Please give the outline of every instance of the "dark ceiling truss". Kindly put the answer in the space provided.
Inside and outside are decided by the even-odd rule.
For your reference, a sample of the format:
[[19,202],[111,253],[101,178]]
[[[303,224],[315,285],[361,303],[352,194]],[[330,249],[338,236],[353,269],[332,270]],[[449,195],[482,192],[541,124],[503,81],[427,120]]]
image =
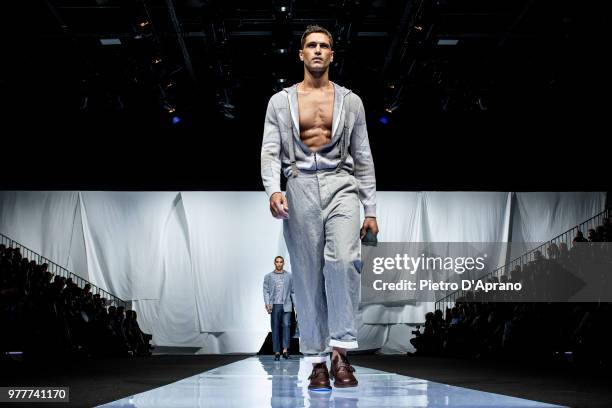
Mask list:
[[193,68],[190,55],[184,40],[180,21],[178,20],[173,0],[165,0],[167,5],[168,14],[172,22],[172,26],[178,42],[183,58],[183,62],[186,69],[194,83],[196,81],[196,77]]
[[[493,81],[507,81],[506,65],[520,64],[528,53],[503,55],[502,50],[537,46],[536,39],[553,41],[560,34],[546,26],[534,28],[532,19],[548,25],[546,8],[554,6],[541,0],[502,0],[495,2],[480,0],[374,0],[336,0],[331,2],[287,0],[260,2],[205,0],[91,0],[87,5],[71,0],[47,0],[57,25],[78,41],[116,39],[131,50],[123,52],[124,58],[133,59],[128,65],[144,63],[130,54],[135,47],[135,30],[117,21],[147,17],[151,25],[153,47],[168,66],[163,72],[185,76],[182,87],[193,89],[191,100],[211,100],[223,117],[236,120],[242,107],[250,104],[248,95],[241,94],[245,83],[255,81],[266,84],[271,92],[281,88],[302,75],[296,59],[301,33],[308,24],[318,23],[328,28],[334,36],[336,56],[331,76],[368,93],[375,112],[394,111],[407,104],[414,107],[419,92],[426,92],[439,98],[439,110],[445,110],[455,105],[448,100],[463,100],[463,108],[484,110],[486,96],[494,86]],[[249,69],[257,52],[269,69]],[[99,54],[94,60],[100,71],[106,69]],[[150,68],[141,67],[130,71],[145,71]],[[90,54],[105,52],[91,49]],[[382,97],[376,97],[375,86]]]
[[[427,86],[431,93],[439,94],[441,111],[449,111],[452,106],[461,110],[488,110],[486,101],[492,81],[488,68],[491,64],[489,60],[503,53],[500,49],[504,47],[509,40],[534,41],[534,34],[516,32],[534,5],[535,0],[526,0],[517,15],[498,12],[453,12],[443,11],[444,2],[421,1],[415,0],[406,2],[406,8],[395,32],[394,40],[389,48],[381,76],[388,82],[385,104],[387,112],[393,112],[402,105],[416,87]],[[512,21],[510,25],[494,32],[479,31],[471,32],[473,25],[466,24],[463,31],[446,31],[445,23],[453,19],[467,19],[472,22],[494,19]],[[455,53],[451,46],[446,53],[442,45],[446,40],[465,48],[471,43],[491,44],[480,46],[478,55],[466,58],[469,53]]]

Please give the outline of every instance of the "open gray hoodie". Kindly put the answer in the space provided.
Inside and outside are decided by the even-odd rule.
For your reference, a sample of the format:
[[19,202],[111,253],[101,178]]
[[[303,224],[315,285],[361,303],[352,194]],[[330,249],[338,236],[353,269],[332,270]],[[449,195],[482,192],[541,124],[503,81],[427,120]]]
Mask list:
[[289,150],[291,146],[290,136],[294,138],[296,164],[299,171],[312,171],[336,168],[341,161],[341,152],[343,148],[339,142],[344,131],[350,136],[348,155],[343,165],[343,169],[354,175],[359,184],[359,197],[364,207],[365,216],[376,216],[376,185],[374,165],[368,138],[364,107],[361,98],[350,90],[332,82],[335,94],[333,112],[331,141],[316,152],[312,152],[300,139],[297,91],[297,84],[279,91],[270,98],[266,113],[261,154],[261,173],[264,186],[268,196],[280,191],[280,178],[281,168],[286,178],[292,177],[292,171]]

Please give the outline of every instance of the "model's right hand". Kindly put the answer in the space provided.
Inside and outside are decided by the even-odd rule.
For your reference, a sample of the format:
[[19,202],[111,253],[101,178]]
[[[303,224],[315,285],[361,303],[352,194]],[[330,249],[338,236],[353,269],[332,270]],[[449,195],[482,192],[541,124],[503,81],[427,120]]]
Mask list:
[[280,192],[275,192],[277,193],[272,194],[270,198],[270,210],[273,216],[278,219],[288,219],[289,217],[288,210],[288,206],[286,197]]

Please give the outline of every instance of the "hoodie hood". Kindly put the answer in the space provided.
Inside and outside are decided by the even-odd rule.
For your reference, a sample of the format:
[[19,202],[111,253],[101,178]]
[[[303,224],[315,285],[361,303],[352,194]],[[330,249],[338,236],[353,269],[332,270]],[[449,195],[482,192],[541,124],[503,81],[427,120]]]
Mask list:
[[[334,89],[334,101],[332,127],[332,140],[334,140],[336,136],[340,120],[344,106],[344,100],[347,95],[352,92],[351,90],[332,82]],[[299,130],[299,115],[298,110],[297,87],[297,83],[289,87],[283,88],[283,91],[289,95],[289,105],[292,121],[293,119],[294,128]],[[301,142],[298,131],[297,139]]]

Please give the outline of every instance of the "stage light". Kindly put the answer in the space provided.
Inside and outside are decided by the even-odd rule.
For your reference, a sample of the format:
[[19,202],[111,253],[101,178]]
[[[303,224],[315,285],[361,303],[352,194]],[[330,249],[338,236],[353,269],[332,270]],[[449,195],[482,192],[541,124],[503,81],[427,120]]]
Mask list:
[[100,43],[103,45],[121,45],[121,40],[117,38],[108,38],[106,39],[100,39]]
[[423,29],[423,26],[418,25],[414,27],[416,31],[423,31],[424,27]]
[[477,104],[481,111],[487,111],[488,109],[488,107],[483,97],[482,96],[478,96],[477,99]]
[[172,105],[168,103],[163,103],[163,107],[167,112],[167,113],[171,114],[175,112],[176,110],[176,108]]
[[280,91],[286,86],[287,80],[286,78],[277,78],[275,82],[274,89],[276,92]]
[[147,27],[150,23],[149,21],[143,21],[138,24],[139,27],[143,28]]
[[437,43],[437,45],[457,45],[459,40],[455,39],[439,39]]
[[274,7],[274,11],[275,15],[274,18],[279,20],[282,21],[286,21],[291,18],[291,14],[290,5],[286,5],[282,6],[276,6]]
[[172,119],[172,124],[175,125],[176,125],[182,121],[182,119],[181,118],[177,116],[173,116]]
[[401,105],[396,101],[391,104],[391,105],[386,108],[385,107],[385,112],[389,114],[391,114]]
[[152,62],[155,64],[158,64],[162,62],[162,61],[161,57],[155,57]]
[[389,121],[389,118],[386,116],[381,116],[383,117],[379,118],[379,122],[384,125],[388,125]]

